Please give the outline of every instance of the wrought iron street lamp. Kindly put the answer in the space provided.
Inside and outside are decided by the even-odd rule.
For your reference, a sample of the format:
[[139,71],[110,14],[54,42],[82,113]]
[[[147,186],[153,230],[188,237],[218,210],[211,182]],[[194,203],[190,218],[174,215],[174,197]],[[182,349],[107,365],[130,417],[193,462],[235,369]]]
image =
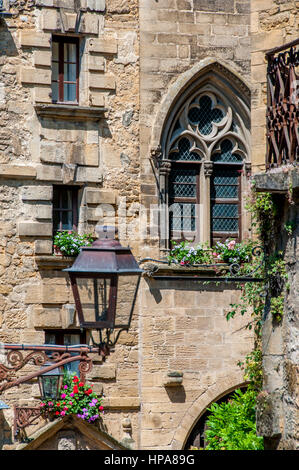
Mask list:
[[[56,400],[59,398],[61,390],[63,379],[63,373],[59,367],[45,372],[41,374],[38,378],[39,385],[41,397],[43,400],[48,399]],[[44,368],[51,365],[51,363],[45,363]]]
[[[115,228],[106,226],[97,226],[96,231],[99,238],[89,247],[83,247],[71,268],[63,270],[69,274],[80,325],[84,329],[99,330],[100,341],[97,345],[103,349],[114,346],[121,332],[129,330],[142,272],[129,247],[124,247],[114,238]],[[115,340],[110,339],[111,334],[114,330],[118,330]],[[106,333],[105,339],[103,335],[104,329]]]

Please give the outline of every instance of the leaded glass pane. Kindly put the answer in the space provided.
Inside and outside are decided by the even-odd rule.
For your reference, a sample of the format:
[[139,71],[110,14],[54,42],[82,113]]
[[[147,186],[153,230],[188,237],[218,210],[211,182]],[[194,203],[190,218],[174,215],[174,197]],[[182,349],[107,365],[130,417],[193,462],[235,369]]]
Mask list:
[[173,151],[170,153],[170,157],[172,160],[193,161],[197,161],[201,160],[201,157],[195,152],[190,152],[191,143],[190,142],[187,138],[181,138],[178,143],[178,151]]
[[196,224],[195,213],[195,204],[191,203],[192,204],[184,203],[175,203],[170,206],[170,212],[169,216],[170,224],[170,230],[175,231],[186,232],[195,231]]
[[238,177],[238,171],[234,168],[218,168],[214,168],[214,173],[211,182],[211,195],[212,199],[220,198],[229,199],[234,199],[238,198],[238,184],[239,186]]
[[178,197],[196,197],[196,169],[173,169],[170,174],[169,179],[169,194],[171,198]]
[[212,158],[214,162],[242,162],[242,157],[236,153],[232,153],[233,149],[233,144],[230,140],[226,139],[221,143],[221,151],[219,152],[215,152],[212,157]]
[[223,115],[222,111],[216,108],[212,108],[212,100],[207,96],[203,96],[199,101],[199,107],[198,105],[191,107],[188,114],[188,118],[192,124],[196,124],[200,133],[204,135],[207,135],[211,133],[213,128],[212,122],[218,123],[223,119]]
[[212,232],[238,232],[238,204],[215,204],[212,208]]

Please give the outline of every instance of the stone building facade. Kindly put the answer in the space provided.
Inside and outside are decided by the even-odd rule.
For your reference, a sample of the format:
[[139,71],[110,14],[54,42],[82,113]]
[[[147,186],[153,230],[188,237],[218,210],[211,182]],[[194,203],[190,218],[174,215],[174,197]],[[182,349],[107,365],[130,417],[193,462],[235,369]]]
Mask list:
[[[252,159],[254,166],[254,178],[257,191],[269,192],[274,198],[276,205],[279,208],[273,250],[282,252],[288,276],[289,289],[284,292],[284,310],[282,322],[277,325],[268,311],[272,299],[268,299],[264,321],[262,339],[263,361],[263,374],[264,380],[257,419],[258,432],[264,437],[265,449],[274,449],[297,450],[299,426],[298,375],[298,269],[297,261],[298,255],[298,168],[296,164],[298,160],[298,138],[296,150],[292,149],[282,161],[272,165],[264,172],[264,157],[269,151],[269,142],[267,137],[265,117],[267,112],[267,63],[265,53],[276,48],[282,48],[273,54],[276,59],[280,54],[289,56],[291,44],[298,51],[298,2],[288,1],[272,1],[266,2],[252,2],[252,55],[251,75],[252,81]],[[298,108],[298,74],[296,75],[293,96],[286,85],[285,92],[281,86],[280,95]],[[290,223],[293,229],[289,232],[285,229]],[[294,64],[291,59],[290,64]]]
[[[210,243],[219,239],[221,230],[217,228],[217,198],[211,198],[219,170],[227,171],[226,163],[233,162],[238,170],[238,200],[227,209],[237,212],[233,234],[234,238],[245,239],[251,236],[250,218],[245,209],[245,200],[250,188],[250,169],[262,170],[265,159],[264,125],[266,68],[263,52],[269,48],[287,43],[298,23],[298,2],[274,1],[269,15],[268,2],[251,0],[204,1],[200,0],[146,0],[123,2],[119,0],[27,0],[23,2],[3,0],[4,8],[12,15],[0,17],[0,185],[1,189],[0,343],[43,344],[50,340],[80,341],[80,329],[68,278],[62,270],[73,263],[73,259],[53,255],[53,233],[60,223],[69,228],[60,208],[77,218],[71,220],[80,233],[94,233],[96,224],[116,225],[122,245],[129,244],[137,260],[166,258],[175,230],[176,214],[168,211],[178,182],[176,175],[186,178],[196,177],[196,197],[188,204],[199,207],[195,225],[187,228],[195,233],[198,242]],[[249,318],[239,317],[228,323],[225,316],[230,304],[237,301],[240,292],[231,284],[203,284],[168,278],[178,271],[160,268],[159,273],[168,276],[166,280],[155,280],[154,276],[143,276],[130,331],[122,334],[104,363],[98,355],[93,355],[93,367],[88,377],[99,394],[104,394],[103,426],[114,442],[126,442],[136,449],[183,449],[188,446],[208,406],[246,383],[238,364],[254,346],[253,333],[245,328]],[[37,406],[39,393],[36,381],[30,381],[20,387],[7,390],[1,397],[11,408],[1,412],[0,441],[3,449],[14,449],[18,445],[13,436],[13,406]],[[58,438],[41,439],[45,423],[41,419],[29,432],[38,431],[36,446],[57,446]],[[250,110],[252,106],[254,139],[250,138]],[[102,442],[95,448],[105,448],[107,434],[97,437]],[[178,168],[175,160],[191,160],[192,169],[183,161]],[[204,118],[198,110],[204,106]]]

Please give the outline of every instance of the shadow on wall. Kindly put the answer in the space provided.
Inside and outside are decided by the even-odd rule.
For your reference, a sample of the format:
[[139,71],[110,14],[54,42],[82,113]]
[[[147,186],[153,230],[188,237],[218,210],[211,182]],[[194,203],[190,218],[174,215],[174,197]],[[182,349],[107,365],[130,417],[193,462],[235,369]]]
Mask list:
[[13,444],[11,436],[11,429],[8,423],[5,418],[3,411],[0,411],[0,450],[2,450],[3,446]]
[[19,55],[13,38],[10,32],[7,27],[7,25],[4,18],[0,18],[0,57],[3,56],[10,56],[10,57]]
[[150,292],[153,296],[157,304],[162,301],[162,297],[161,290],[165,290],[188,291],[214,293],[218,292],[231,291],[237,289],[234,283],[225,284],[224,282],[219,282],[216,286],[215,282],[211,282],[211,284],[203,284],[203,282],[199,282],[184,280],[185,279],[172,281],[173,280],[162,280],[156,281],[153,279],[149,279],[145,278],[149,288]]

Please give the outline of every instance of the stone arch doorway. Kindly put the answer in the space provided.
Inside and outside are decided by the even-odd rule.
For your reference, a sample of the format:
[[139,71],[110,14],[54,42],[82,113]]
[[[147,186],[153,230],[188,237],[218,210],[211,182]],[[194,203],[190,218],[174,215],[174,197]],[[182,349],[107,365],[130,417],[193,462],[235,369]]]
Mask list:
[[197,424],[204,415],[211,404],[218,401],[231,394],[237,389],[247,387],[248,383],[244,381],[242,371],[240,370],[218,381],[199,397],[185,413],[182,419],[179,427],[175,431],[171,444],[172,450],[183,450],[187,448],[188,440],[192,432],[196,427]]
[[[204,448],[206,447],[206,443],[205,432],[207,427],[206,422],[210,414],[207,408],[202,415],[201,415],[191,431],[184,446],[184,450],[189,450],[191,447]],[[236,389],[216,400],[212,403],[222,404],[220,403],[226,402],[231,399]],[[244,392],[248,386],[244,385],[237,388],[241,389]]]

